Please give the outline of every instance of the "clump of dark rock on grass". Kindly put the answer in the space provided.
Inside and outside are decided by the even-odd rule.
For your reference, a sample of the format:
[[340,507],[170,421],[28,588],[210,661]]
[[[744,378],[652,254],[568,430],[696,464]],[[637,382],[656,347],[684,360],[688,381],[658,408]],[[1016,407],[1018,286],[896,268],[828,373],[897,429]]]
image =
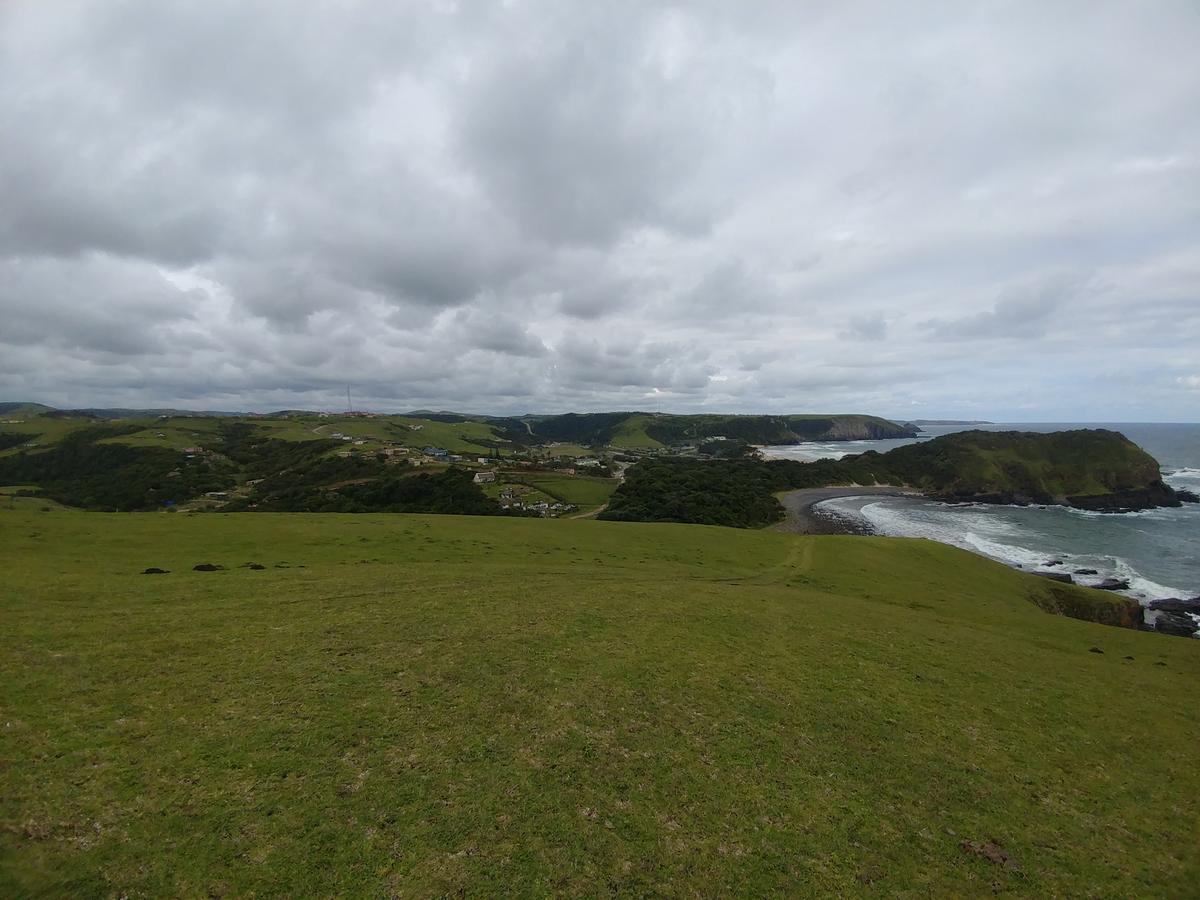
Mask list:
[[193,571],[206,572],[220,571],[224,569],[224,567],[220,565],[209,563],[204,563],[193,566]]
[[981,857],[992,863],[1014,871],[1019,871],[1019,866],[1014,858],[998,843],[994,841],[977,841],[963,840],[960,844],[961,849],[969,854]]
[[1070,574],[1061,572],[1048,572],[1036,571],[1031,574],[1054,581],[1066,584],[1074,584],[1074,579]]
[[148,567],[140,574],[150,575],[169,574],[169,570],[156,567]]

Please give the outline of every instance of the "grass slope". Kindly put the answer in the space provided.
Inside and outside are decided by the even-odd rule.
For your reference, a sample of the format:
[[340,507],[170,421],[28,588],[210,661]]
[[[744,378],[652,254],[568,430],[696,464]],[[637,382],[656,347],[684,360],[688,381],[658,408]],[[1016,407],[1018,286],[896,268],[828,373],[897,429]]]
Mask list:
[[[403,516],[82,514],[22,501],[1,509],[0,658],[0,895],[13,896],[592,894],[978,895],[1006,889],[1025,896],[1195,896],[1200,726],[1195,710],[1200,644],[1051,617],[1028,601],[1052,585],[941,544],[873,538],[816,538],[687,526]],[[998,841],[1020,868],[1005,868],[961,849],[961,841]],[[191,572],[198,562],[224,564],[226,572]],[[173,571],[164,577],[134,574],[153,564]]]
[[[95,425],[95,421],[84,418],[63,418],[37,415],[22,419],[17,418],[12,424],[0,423],[0,434],[13,433],[30,436],[34,446],[27,448],[36,452],[51,448],[69,434]],[[19,446],[0,451],[0,456],[16,455],[21,450]]]
[[647,433],[646,429],[655,419],[650,415],[634,414],[617,426],[609,443],[612,447],[620,449],[653,449],[665,446],[662,442],[652,437]]

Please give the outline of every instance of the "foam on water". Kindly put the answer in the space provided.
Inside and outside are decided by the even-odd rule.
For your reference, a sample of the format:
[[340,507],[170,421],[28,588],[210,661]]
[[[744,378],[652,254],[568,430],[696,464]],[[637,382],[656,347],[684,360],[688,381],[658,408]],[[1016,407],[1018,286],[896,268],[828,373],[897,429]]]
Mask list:
[[[1073,553],[1055,545],[1049,537],[1023,527],[996,514],[1006,507],[989,507],[981,504],[955,505],[909,499],[857,497],[832,499],[817,505],[844,517],[863,521],[879,534],[903,537],[923,537],[969,550],[1027,571],[1053,571],[1070,573],[1079,568],[1096,569],[1096,576],[1075,576],[1077,583],[1087,586],[1097,584],[1107,578],[1117,578],[1128,582],[1130,588],[1123,593],[1145,603],[1152,599],[1190,596],[1194,593],[1160,583],[1145,575],[1126,559],[1103,553]],[[1071,510],[1070,512],[1100,517],[1108,514]],[[1044,513],[1051,516],[1067,509],[1056,507]],[[1061,566],[1046,566],[1052,560],[1061,560]],[[1150,513],[1173,512],[1178,510],[1151,510]],[[1012,507],[1025,514],[1030,508]]]
[[1185,467],[1163,473],[1163,480],[1168,484],[1177,488],[1195,489],[1200,486],[1200,468]]

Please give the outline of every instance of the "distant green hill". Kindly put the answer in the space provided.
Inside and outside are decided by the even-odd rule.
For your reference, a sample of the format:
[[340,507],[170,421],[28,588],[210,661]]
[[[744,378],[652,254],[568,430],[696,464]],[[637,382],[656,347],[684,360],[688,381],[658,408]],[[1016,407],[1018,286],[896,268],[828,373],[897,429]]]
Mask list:
[[14,401],[8,402],[0,402],[0,416],[27,416],[38,415],[52,410],[52,408],[38,403]]
[[610,445],[629,449],[648,448],[722,438],[754,444],[793,444],[805,441],[897,438],[917,436],[918,429],[878,417],[854,414],[814,415],[749,415],[715,414],[682,415],[662,413],[614,412],[610,413],[569,414],[546,417],[527,417],[518,421],[527,423],[534,436],[548,440],[587,444]]
[[756,415],[713,414],[683,415],[624,411],[595,413],[499,417],[448,412],[418,411],[401,415],[373,414],[332,414],[285,410],[267,415],[250,415],[226,412],[187,412],[171,409],[105,408],[58,410],[36,404],[0,404],[28,423],[41,421],[46,445],[71,430],[69,425],[54,423],[76,423],[80,428],[97,420],[141,421],[146,432],[131,442],[155,446],[158,433],[175,429],[212,431],[214,420],[233,419],[276,430],[280,439],[311,440],[338,429],[357,435],[373,435],[415,446],[430,444],[455,452],[477,452],[509,446],[533,446],[562,443],[630,450],[650,450],[673,445],[703,443],[721,439],[749,444],[791,444],[815,440],[850,440],[910,437],[919,434],[915,427],[874,416],[854,414]]

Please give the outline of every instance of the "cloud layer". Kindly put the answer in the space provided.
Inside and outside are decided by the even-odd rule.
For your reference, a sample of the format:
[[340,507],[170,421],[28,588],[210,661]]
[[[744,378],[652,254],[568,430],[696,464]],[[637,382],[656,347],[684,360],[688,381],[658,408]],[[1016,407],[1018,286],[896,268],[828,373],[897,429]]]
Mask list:
[[172,405],[212,408],[342,407],[348,383],[359,403],[381,409],[430,407],[501,413],[627,408],[741,411],[867,411],[900,416],[1089,420],[1200,420],[1200,65],[1200,8],[1191,0],[1155,3],[782,3],[512,3],[82,2],[15,0],[0,7],[0,367],[0,397],[70,405]]

